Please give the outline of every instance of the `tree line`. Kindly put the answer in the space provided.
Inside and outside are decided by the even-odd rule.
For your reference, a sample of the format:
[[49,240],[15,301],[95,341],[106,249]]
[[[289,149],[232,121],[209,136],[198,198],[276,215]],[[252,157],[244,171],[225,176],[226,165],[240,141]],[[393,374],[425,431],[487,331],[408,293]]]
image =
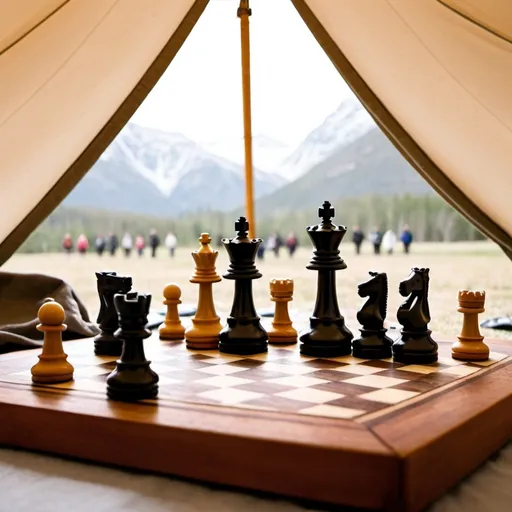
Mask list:
[[[74,240],[83,232],[92,243],[98,234],[105,236],[114,231],[120,238],[126,230],[134,236],[140,234],[148,238],[150,229],[155,228],[162,238],[170,231],[177,235],[178,245],[194,246],[202,232],[209,232],[214,242],[220,237],[234,237],[234,224],[240,212],[231,213],[211,211],[196,212],[169,219],[118,212],[83,209],[60,206],[31,234],[18,252],[59,252],[64,234],[69,232]],[[347,239],[354,225],[359,225],[366,234],[378,227],[383,231],[391,229],[400,234],[404,224],[408,224],[416,241],[442,241],[485,240],[483,235],[440,197],[433,195],[416,196],[405,194],[393,196],[371,196],[331,201],[337,211],[333,223],[345,225],[348,229]],[[267,239],[273,232],[284,236],[293,231],[301,244],[309,243],[305,227],[318,223],[317,208],[305,208],[298,211],[257,211],[257,236]]]

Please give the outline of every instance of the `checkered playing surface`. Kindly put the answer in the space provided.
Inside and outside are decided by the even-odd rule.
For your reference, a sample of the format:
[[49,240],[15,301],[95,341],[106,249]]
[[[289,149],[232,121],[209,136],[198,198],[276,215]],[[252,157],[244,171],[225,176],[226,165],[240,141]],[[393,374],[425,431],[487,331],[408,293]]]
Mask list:
[[[184,343],[170,344],[151,337],[145,344],[146,357],[152,361],[151,368],[160,375],[159,401],[171,400],[259,409],[341,418],[356,418],[405,401],[475,373],[505,358],[504,354],[492,353],[489,361],[474,363],[459,362],[450,357],[450,343],[440,343],[440,362],[430,365],[404,365],[388,360],[373,361],[354,358],[350,356],[327,359],[300,356],[298,344],[284,347],[269,346],[268,354],[249,356],[232,356],[213,351],[188,351]],[[105,378],[115,366],[115,358],[94,356],[90,340],[66,349],[69,361],[76,367],[73,381],[48,387],[98,393],[106,396]],[[32,355],[28,360],[17,360],[15,371],[8,373],[0,366],[0,380],[15,383],[31,384],[30,368],[35,362]]]

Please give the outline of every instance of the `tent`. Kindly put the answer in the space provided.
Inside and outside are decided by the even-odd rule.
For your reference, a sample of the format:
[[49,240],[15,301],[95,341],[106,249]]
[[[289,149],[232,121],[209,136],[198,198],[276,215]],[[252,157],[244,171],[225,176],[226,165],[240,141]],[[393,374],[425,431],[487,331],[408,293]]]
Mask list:
[[[512,132],[512,7],[509,0],[291,0],[329,58],[392,142],[434,189],[512,257],[512,207],[511,194]],[[3,209],[0,224],[0,265],[8,258],[81,179],[137,109],[172,60],[205,8],[209,0],[3,0],[0,5],[0,203]]]

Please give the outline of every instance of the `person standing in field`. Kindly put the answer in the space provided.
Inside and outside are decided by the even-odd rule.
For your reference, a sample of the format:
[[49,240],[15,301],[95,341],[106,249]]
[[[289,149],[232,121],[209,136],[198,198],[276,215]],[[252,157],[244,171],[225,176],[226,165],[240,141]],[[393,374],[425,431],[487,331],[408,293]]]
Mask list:
[[406,223],[403,230],[400,238],[403,244],[405,254],[408,254],[410,246],[413,240],[413,236],[410,230],[408,225]]
[[125,255],[125,257],[129,257],[131,253],[133,246],[133,242],[130,233],[126,232],[125,233],[121,241],[121,246],[124,251]]
[[160,244],[160,238],[157,233],[156,229],[152,228],[150,232],[149,241],[149,245],[151,248],[151,254],[152,258],[156,258],[156,251]]
[[298,241],[296,236],[294,232],[292,232],[294,231],[290,232],[286,240],[286,245],[288,249],[290,257],[293,257],[293,255],[296,250],[298,245]]
[[73,241],[71,235],[67,232],[63,238],[62,245],[63,250],[68,254],[72,253],[73,247]]
[[175,250],[177,245],[177,237],[171,232],[169,232],[166,237],[165,241],[165,245],[169,251],[170,257],[173,258],[175,254]]
[[115,254],[119,245],[118,237],[115,233],[111,233],[110,232],[108,242],[110,255],[115,257]]
[[142,235],[138,235],[135,240],[135,244],[139,257],[143,256],[143,254],[145,246],[145,241],[143,236]]
[[392,254],[397,241],[397,237],[395,233],[390,229],[388,229],[384,234],[382,241],[382,244],[384,249],[387,253],[391,255]]
[[98,235],[96,238],[95,243],[95,247],[97,255],[101,257],[106,247],[106,241],[103,235]]
[[355,225],[353,229],[353,232],[352,239],[355,246],[356,254],[360,254],[361,246],[364,240],[365,236],[363,232],[359,226]]
[[88,240],[85,234],[80,234],[77,240],[77,249],[80,254],[83,255],[87,252],[89,244]]
[[379,255],[382,242],[382,233],[378,227],[375,227],[373,231],[371,232],[370,237],[370,241],[372,244],[374,249],[374,253],[375,255]]

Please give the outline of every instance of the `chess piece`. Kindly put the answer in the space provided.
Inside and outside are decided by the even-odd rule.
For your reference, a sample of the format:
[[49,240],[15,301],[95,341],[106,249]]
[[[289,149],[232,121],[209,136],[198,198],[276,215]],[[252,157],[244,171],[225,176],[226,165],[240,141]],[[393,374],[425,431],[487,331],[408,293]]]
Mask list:
[[452,345],[452,358],[465,361],[480,361],[489,359],[489,348],[483,341],[484,337],[479,332],[478,314],[485,311],[484,305],[485,301],[485,291],[472,291],[462,290],[458,292],[459,312],[463,313],[463,323],[460,335],[456,337],[459,339]]
[[397,311],[397,320],[402,325],[401,336],[393,343],[392,352],[395,361],[406,364],[428,364],[438,361],[438,345],[431,337],[431,331],[427,328],[430,321],[430,314],[428,302],[429,268],[413,268],[407,279],[401,282],[399,286],[399,293],[407,298]]
[[306,269],[318,271],[318,279],[317,296],[313,314],[310,318],[310,328],[302,332],[300,336],[301,346],[299,351],[303,354],[318,357],[336,357],[350,354],[353,335],[345,325],[345,321],[339,310],[337,299],[335,279],[335,271],[347,268],[346,264],[341,258],[338,248],[346,232],[346,226],[336,226],[330,222],[335,213],[329,202],[325,201],[322,207],[318,209],[318,214],[322,221],[319,225],[307,227],[307,232],[315,248],[312,259]]
[[269,343],[282,343],[291,344],[297,342],[297,331],[293,328],[288,311],[288,302],[292,300],[294,286],[294,282],[290,279],[271,279],[270,285],[271,300],[275,302],[275,314],[272,323],[272,329],[268,331],[268,339]]
[[185,337],[188,348],[197,349],[217,349],[219,342],[219,334],[222,329],[219,316],[216,313],[213,299],[212,284],[221,281],[221,277],[216,272],[215,264],[219,252],[211,249],[211,238],[208,233],[202,233],[199,239],[201,246],[199,250],[192,252],[196,267],[195,274],[191,277],[190,282],[199,284],[199,297],[197,310],[195,315],[192,319],[192,326],[185,331]]
[[122,401],[137,401],[156,397],[158,393],[158,385],[159,377],[150,367],[150,362],[145,357],[143,341],[151,335],[151,331],[145,328],[151,301],[151,295],[138,294],[137,292],[130,292],[126,294],[115,294],[114,301],[119,320],[119,328],[115,333],[116,338],[123,344],[120,360],[117,361],[115,370],[107,378],[107,396],[112,399]]
[[185,335],[185,329],[180,320],[178,309],[178,305],[181,304],[181,290],[177,284],[170,283],[165,286],[163,293],[165,299],[162,303],[167,306],[166,318],[159,328],[159,338],[165,340],[183,340]]
[[116,272],[96,272],[97,288],[100,300],[100,309],[97,320],[101,333],[94,338],[94,351],[96,355],[103,355],[120,356],[122,349],[122,342],[115,338],[114,333],[118,328],[118,318],[114,303],[114,295],[117,293],[126,293],[131,290],[132,284],[132,278],[118,275]]
[[255,259],[258,248],[262,242],[261,238],[248,239],[249,225],[245,217],[241,217],[234,225],[238,235],[231,239],[222,238],[222,243],[228,252],[230,263],[227,272],[222,275],[226,279],[235,280],[235,289],[233,303],[230,315],[227,319],[227,324],[219,334],[219,348],[221,352],[244,355],[262,353],[268,351],[267,333],[260,323],[260,319],[256,312],[253,299],[252,280],[262,277],[255,265]]
[[32,380],[35,383],[54,383],[65,382],[73,379],[74,368],[67,360],[67,354],[63,351],[62,334],[67,328],[65,322],[65,312],[63,307],[51,298],[38,309],[38,318],[40,323],[35,327],[44,334],[42,353],[38,356],[40,361],[31,368]]
[[360,330],[361,336],[352,342],[352,356],[365,359],[384,359],[389,358],[393,355],[391,349],[393,342],[386,334],[387,330],[383,327],[387,312],[388,282],[386,273],[369,272],[371,278],[358,286],[358,296],[368,298],[357,313],[357,318],[362,327]]

